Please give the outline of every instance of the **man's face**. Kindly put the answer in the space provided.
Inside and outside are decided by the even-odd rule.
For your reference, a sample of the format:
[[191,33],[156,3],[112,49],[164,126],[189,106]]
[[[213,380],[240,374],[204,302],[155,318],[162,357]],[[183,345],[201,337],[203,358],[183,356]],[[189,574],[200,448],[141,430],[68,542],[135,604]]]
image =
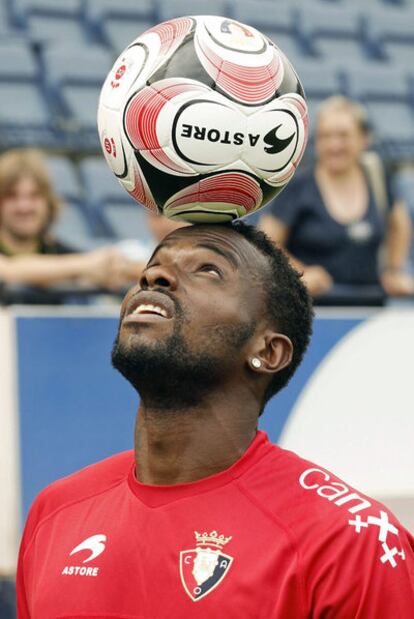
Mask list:
[[129,291],[122,304],[120,326],[113,353],[113,363],[141,393],[147,389],[147,382],[157,384],[158,392],[170,378],[172,382],[168,387],[195,391],[215,385],[243,367],[245,360],[243,349],[262,317],[266,292],[263,288],[263,275],[267,260],[247,240],[233,230],[212,226],[182,228],[169,235],[156,249],[141,278],[140,284]]
[[41,193],[35,180],[28,176],[19,179],[14,185],[9,192],[2,200],[0,210],[0,224],[1,228],[17,239],[22,240],[37,239],[44,229],[47,223],[49,214],[47,201]]

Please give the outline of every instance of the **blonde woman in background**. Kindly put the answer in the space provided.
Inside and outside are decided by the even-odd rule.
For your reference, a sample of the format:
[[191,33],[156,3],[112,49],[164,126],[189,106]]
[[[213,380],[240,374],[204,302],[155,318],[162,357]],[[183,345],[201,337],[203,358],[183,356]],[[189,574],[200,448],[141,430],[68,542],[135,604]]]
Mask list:
[[85,253],[75,252],[52,237],[49,230],[58,215],[62,203],[53,188],[41,153],[33,149],[11,150],[0,156],[0,281],[9,284],[24,284],[44,287],[64,282],[86,282],[91,285],[114,289],[120,288],[129,284],[138,278],[142,266],[128,259],[114,248],[104,248]]
[[[260,221],[261,228],[289,254],[294,265],[301,271],[310,292],[315,297],[327,293],[335,283],[356,286],[379,285],[390,295],[405,295],[414,293],[414,282],[404,271],[411,238],[411,224],[404,203],[393,201],[381,162],[375,154],[364,164],[364,154],[369,143],[366,112],[362,106],[341,96],[334,96],[322,103],[317,116],[315,139],[316,162],[313,168],[300,170],[288,186],[277,198]],[[386,249],[381,261],[380,250],[384,244]]]

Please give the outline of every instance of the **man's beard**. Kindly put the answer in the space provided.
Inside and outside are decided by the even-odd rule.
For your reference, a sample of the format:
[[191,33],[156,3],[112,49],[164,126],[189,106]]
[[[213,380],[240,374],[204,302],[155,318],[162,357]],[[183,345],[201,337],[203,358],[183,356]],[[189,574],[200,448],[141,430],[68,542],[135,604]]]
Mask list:
[[[195,408],[202,401],[206,394],[217,388],[228,377],[234,356],[248,340],[254,331],[253,325],[238,324],[233,326],[218,326],[212,330],[212,337],[207,350],[197,353],[190,351],[183,338],[179,324],[174,332],[165,342],[158,342],[152,346],[146,345],[127,346],[121,342],[118,334],[112,350],[112,364],[130,383],[138,392],[145,404],[153,409],[182,411]],[[221,356],[210,351],[221,350]],[[212,340],[217,344],[212,346]]]

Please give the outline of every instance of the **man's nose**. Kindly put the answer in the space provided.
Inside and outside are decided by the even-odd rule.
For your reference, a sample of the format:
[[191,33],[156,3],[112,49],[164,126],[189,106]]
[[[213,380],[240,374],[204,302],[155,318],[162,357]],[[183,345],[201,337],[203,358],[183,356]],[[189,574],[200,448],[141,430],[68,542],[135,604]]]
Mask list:
[[155,265],[146,269],[142,274],[139,282],[142,290],[151,289],[159,287],[174,290],[177,288],[177,279],[171,268],[160,265]]

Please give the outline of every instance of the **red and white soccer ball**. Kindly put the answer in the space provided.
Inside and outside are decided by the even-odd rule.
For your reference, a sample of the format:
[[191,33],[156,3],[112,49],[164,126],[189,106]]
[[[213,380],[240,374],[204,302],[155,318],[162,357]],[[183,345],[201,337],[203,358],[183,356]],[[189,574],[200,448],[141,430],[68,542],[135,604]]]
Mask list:
[[245,216],[256,211],[282,190],[294,173],[304,152],[308,131],[308,114],[302,86],[288,59],[279,48],[257,30],[233,20],[216,16],[198,16],[174,19],[153,27],[133,41],[117,59],[102,88],[98,113],[98,128],[105,158],[121,184],[139,203],[152,210],[174,219],[192,222],[221,222]]

